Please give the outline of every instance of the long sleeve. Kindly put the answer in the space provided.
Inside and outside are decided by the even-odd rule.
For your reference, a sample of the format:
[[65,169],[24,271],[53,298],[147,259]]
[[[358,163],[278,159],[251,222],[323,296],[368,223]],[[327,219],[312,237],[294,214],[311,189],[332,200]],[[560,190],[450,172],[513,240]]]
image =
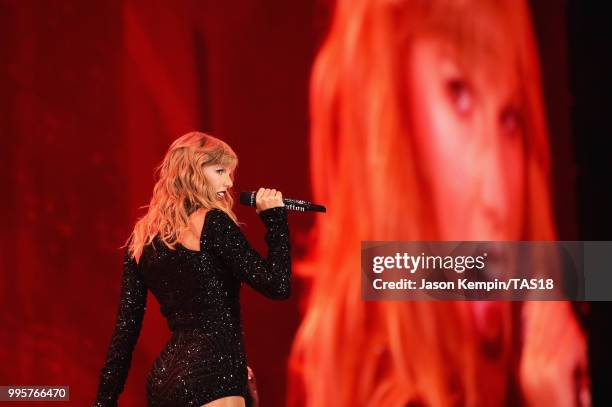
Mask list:
[[126,250],[123,263],[123,273],[120,300],[117,315],[115,328],[111,338],[104,365],[100,372],[97,396],[94,406],[99,407],[116,406],[118,397],[123,390],[125,382],[131,363],[132,353],[140,333],[143,318],[146,307],[147,289],[141,274],[137,269],[137,265],[134,259],[130,257]]
[[287,212],[285,207],[275,207],[258,213],[267,228],[265,239],[268,246],[268,255],[265,259],[255,250],[251,247],[241,230],[227,214],[220,210],[214,210],[207,221],[211,223],[207,229],[213,253],[227,266],[235,278],[245,282],[265,296],[272,299],[287,299],[290,295],[291,261],[290,252],[290,240],[287,219]]

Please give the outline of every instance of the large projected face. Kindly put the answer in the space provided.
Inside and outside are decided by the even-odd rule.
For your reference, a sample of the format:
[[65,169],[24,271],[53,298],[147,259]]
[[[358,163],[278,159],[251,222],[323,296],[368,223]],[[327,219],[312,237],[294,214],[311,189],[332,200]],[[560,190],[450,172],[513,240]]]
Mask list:
[[503,42],[496,47],[472,53],[458,50],[450,41],[434,37],[422,37],[414,40],[411,49],[408,74],[413,115],[412,122],[417,144],[425,166],[426,181],[431,192],[438,222],[440,238],[448,240],[507,240],[520,238],[524,203],[524,146],[523,121],[518,76],[512,59],[504,54]]
[[[410,49],[407,84],[410,88],[413,131],[424,168],[425,182],[430,191],[441,240],[513,240],[521,238],[523,221],[525,185],[525,139],[519,77],[512,59],[504,53],[511,47],[503,47],[503,37],[496,38],[499,47],[461,49],[444,37],[424,36],[414,40]],[[488,405],[495,405],[494,399],[505,393],[505,366],[500,354],[493,350],[501,351],[501,311],[495,303],[480,302],[473,304],[474,320],[482,341],[484,355],[480,363],[482,371],[486,373],[486,387],[493,391],[482,396]]]

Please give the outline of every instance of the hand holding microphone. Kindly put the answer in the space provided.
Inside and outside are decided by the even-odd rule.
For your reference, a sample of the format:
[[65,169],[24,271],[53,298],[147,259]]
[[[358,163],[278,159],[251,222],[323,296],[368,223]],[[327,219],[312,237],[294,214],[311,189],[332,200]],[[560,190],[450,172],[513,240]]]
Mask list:
[[255,207],[258,214],[263,210],[275,207],[286,207],[288,210],[304,212],[308,211],[315,212],[326,212],[326,207],[306,201],[297,199],[283,198],[281,192],[274,189],[261,188],[257,191],[245,192],[240,192],[240,203],[247,206]]
[[257,192],[255,196],[255,200],[256,212],[258,214],[263,211],[276,207],[283,207],[284,205],[281,192],[274,189],[270,189],[261,187]]

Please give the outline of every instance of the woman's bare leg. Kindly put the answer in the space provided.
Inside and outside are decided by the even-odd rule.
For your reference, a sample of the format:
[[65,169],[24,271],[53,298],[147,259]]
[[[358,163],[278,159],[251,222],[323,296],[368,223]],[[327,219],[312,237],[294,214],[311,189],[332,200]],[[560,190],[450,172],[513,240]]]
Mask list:
[[227,396],[229,397],[224,397],[205,404],[200,407],[245,407],[245,401],[243,397],[239,396]]

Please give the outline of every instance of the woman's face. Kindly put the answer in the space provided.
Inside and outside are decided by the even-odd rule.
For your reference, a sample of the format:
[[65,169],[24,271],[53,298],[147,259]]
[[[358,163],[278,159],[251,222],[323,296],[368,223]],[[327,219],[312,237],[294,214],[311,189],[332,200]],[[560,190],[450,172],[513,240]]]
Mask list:
[[219,165],[208,165],[204,167],[204,174],[207,181],[211,189],[215,192],[218,199],[223,199],[228,191],[233,185],[231,177],[232,168],[227,166]]
[[509,58],[501,54],[505,48],[499,45],[497,53],[492,52],[485,64],[471,63],[468,68],[449,44],[438,39],[422,38],[414,41],[408,70],[411,100],[415,138],[425,170],[426,180],[431,191],[441,239],[448,240],[505,240],[520,239],[523,209],[524,178],[524,160],[522,118],[518,88],[518,77]]

